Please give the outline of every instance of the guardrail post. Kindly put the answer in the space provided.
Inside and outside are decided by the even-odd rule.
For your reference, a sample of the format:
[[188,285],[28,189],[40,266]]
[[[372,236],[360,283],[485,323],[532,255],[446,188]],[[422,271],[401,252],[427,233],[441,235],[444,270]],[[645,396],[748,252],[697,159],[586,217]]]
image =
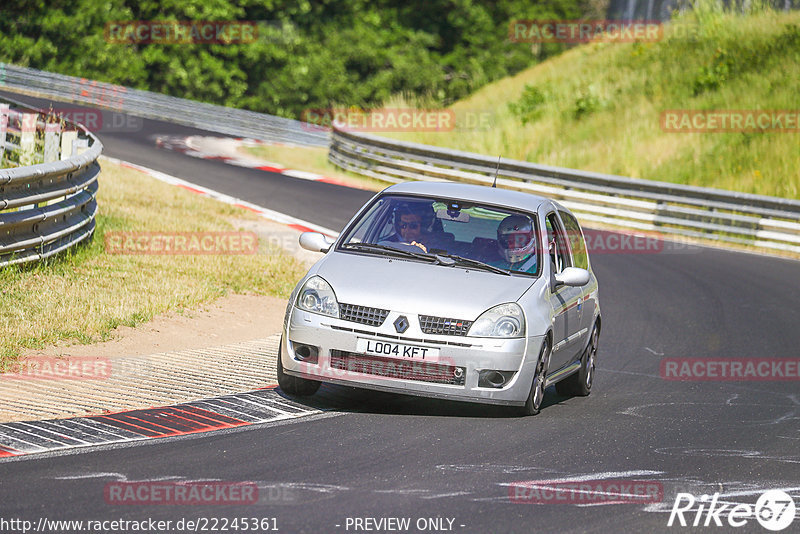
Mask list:
[[35,138],[38,115],[34,113],[23,113],[21,116],[20,153],[20,166],[26,166],[34,164],[34,157],[36,145]]
[[9,117],[9,104],[0,104],[0,163],[2,161],[4,154],[6,140],[6,136]]
[[72,130],[70,131],[66,131],[62,134],[61,139],[61,160],[67,160],[72,156],[73,152],[73,145],[77,139],[77,131]]
[[88,139],[77,139],[73,141],[72,147],[74,155],[79,155],[89,149]]
[[61,125],[57,123],[47,123],[45,129],[44,154],[44,162],[49,163],[57,161],[59,157],[59,147],[60,141]]

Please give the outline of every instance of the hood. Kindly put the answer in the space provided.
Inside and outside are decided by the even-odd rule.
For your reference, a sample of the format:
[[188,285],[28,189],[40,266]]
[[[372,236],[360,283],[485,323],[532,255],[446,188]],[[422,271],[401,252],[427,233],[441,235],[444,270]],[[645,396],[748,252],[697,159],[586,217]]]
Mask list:
[[337,252],[332,252],[316,265],[311,274],[318,274],[331,285],[339,302],[381,308],[403,313],[430,315],[468,320],[475,320],[482,313],[494,305],[516,301],[536,282],[536,278],[514,275],[510,276],[460,267],[445,266],[394,258]]

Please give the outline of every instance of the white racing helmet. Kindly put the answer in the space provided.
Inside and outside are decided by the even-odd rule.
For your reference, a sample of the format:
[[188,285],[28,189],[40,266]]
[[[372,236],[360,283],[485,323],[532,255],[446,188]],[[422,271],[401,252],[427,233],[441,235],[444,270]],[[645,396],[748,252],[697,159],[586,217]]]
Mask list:
[[503,220],[498,227],[497,232],[498,246],[501,254],[509,263],[517,263],[526,259],[536,252],[536,242],[534,229],[532,220],[529,217],[521,215],[510,215]]

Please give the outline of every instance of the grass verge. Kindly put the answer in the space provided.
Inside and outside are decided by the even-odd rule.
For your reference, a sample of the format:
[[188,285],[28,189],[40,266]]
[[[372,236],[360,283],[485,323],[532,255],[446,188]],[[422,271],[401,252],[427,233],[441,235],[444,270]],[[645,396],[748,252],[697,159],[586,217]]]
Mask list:
[[601,43],[579,46],[511,77],[491,84],[451,107],[456,117],[456,130],[441,132],[410,132],[385,134],[394,138],[563,167],[788,198],[800,198],[800,136],[795,125],[794,133],[766,132],[693,133],[664,131],[660,115],[667,110],[793,110],[797,116],[800,90],[800,12],[776,12],[762,7],[745,16],[714,8],[715,2],[697,2],[695,8],[667,25],[663,40],[647,43]]
[[23,349],[32,349],[63,342],[90,343],[109,339],[114,328],[120,325],[135,326],[165,312],[189,310],[231,292],[263,294],[287,297],[306,269],[299,261],[276,250],[260,246],[256,255],[118,255],[105,253],[104,235],[111,231],[183,232],[238,231],[233,219],[255,218],[251,213],[158,181],[140,172],[106,162],[102,164],[98,202],[97,228],[92,242],[60,257],[33,265],[0,269],[0,371],[16,360]]

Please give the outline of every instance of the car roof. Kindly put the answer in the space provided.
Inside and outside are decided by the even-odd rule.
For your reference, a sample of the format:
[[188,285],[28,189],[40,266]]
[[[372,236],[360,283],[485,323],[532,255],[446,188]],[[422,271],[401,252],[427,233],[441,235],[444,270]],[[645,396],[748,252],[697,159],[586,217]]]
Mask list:
[[524,211],[535,212],[542,203],[553,203],[552,200],[540,196],[513,190],[477,185],[448,182],[439,182],[415,181],[400,183],[387,188],[382,193],[423,195],[435,197],[452,198],[468,201],[480,202],[513,208]]

